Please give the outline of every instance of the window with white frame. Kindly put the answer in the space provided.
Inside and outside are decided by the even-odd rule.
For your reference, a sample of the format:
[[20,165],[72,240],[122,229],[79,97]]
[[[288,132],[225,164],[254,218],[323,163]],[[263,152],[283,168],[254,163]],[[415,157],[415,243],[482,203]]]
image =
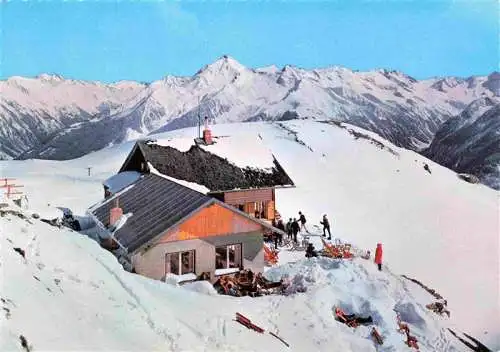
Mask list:
[[216,269],[242,268],[242,244],[232,244],[232,245],[222,246],[216,247],[215,252]]
[[195,272],[195,250],[190,250],[192,251],[187,251],[171,253],[167,253],[166,256],[165,267],[166,265],[166,273],[171,273],[177,275],[182,275]]

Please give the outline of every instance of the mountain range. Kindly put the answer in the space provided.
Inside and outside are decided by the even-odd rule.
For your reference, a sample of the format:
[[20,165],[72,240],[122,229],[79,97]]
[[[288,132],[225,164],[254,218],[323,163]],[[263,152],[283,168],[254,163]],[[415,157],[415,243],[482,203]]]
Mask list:
[[[35,78],[11,77],[0,82],[0,159],[71,159],[108,146],[161,132],[197,125],[200,117],[206,116],[216,123],[302,119],[330,120],[348,122],[376,133],[398,146],[420,151],[427,149],[444,122],[460,114],[470,104],[479,99],[489,98],[498,101],[500,73],[494,72],[486,76],[473,76],[468,78],[446,77],[417,80],[399,71],[377,70],[362,72],[336,66],[327,68],[307,70],[288,65],[280,69],[275,66],[253,69],[244,66],[230,56],[224,56],[188,77],[167,76],[152,83],[125,81],[108,84],[67,79],[57,75],[44,74]],[[441,150],[427,155],[443,154]]]
[[482,98],[473,102],[461,113],[457,116],[449,119],[440,127],[429,147],[423,151],[423,154],[442,165],[461,173],[471,174],[479,177],[481,182],[495,189],[500,189],[500,101],[487,98]]

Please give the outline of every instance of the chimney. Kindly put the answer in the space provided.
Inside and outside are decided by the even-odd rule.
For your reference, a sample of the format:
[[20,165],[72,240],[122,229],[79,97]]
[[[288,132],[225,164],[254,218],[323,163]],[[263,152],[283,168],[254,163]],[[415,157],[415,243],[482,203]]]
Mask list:
[[121,217],[123,215],[123,211],[119,206],[119,204],[118,197],[115,202],[115,207],[110,210],[110,218],[109,225],[110,227],[114,225]]
[[212,136],[211,131],[208,126],[208,118],[209,117],[205,116],[205,128],[203,132],[203,139],[206,145],[208,145],[212,144]]

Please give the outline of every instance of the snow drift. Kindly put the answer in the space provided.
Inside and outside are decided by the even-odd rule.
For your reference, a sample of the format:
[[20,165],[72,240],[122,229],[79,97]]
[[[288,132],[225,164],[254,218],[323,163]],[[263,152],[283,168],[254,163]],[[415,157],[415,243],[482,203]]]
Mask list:
[[[22,337],[31,350],[98,350],[241,351],[313,351],[341,350],[346,351],[376,351],[367,327],[361,326],[354,330],[336,321],[331,311],[332,305],[342,305],[345,309],[364,315],[370,314],[385,337],[384,350],[404,350],[403,337],[395,331],[395,307],[412,326],[412,331],[419,339],[422,351],[460,351],[460,347],[445,330],[441,323],[417,302],[400,278],[388,272],[378,272],[372,264],[364,261],[340,262],[330,259],[304,260],[271,270],[267,275],[274,277],[287,275],[298,278],[293,281],[304,280],[305,292],[286,296],[271,296],[254,299],[248,297],[236,298],[216,295],[202,283],[191,284],[187,287],[178,287],[125,272],[110,253],[106,252],[90,239],[70,230],[54,228],[37,220],[4,213],[0,220],[4,232],[1,237],[2,255],[2,335],[0,350],[20,350]],[[260,335],[245,328],[233,321],[235,312],[241,312],[266,329],[279,334],[291,345],[290,349],[269,335]],[[16,210],[13,205],[1,211]],[[24,250],[21,255],[15,248]]]
[[[441,293],[447,300],[452,314],[447,326],[470,334],[492,348],[500,348],[500,320],[498,282],[499,278],[498,193],[484,186],[466,183],[458,178],[455,173],[413,152],[399,148],[377,135],[346,124],[336,124],[308,121],[290,121],[279,123],[257,123],[217,125],[213,128],[213,135],[261,135],[263,144],[276,156],[295,184],[296,188],[276,190],[277,208],[285,218],[296,217],[299,210],[305,213],[311,226],[319,221],[324,213],[328,214],[332,227],[332,234],[365,249],[373,249],[377,241],[384,244],[384,261],[394,274],[403,274],[417,279]],[[59,206],[71,208],[75,214],[84,214],[86,208],[104,197],[101,183],[118,170],[134,143],[127,143],[90,154],[81,158],[62,162],[37,160],[21,161],[0,161],[5,176],[18,178],[29,198],[30,206],[34,209],[49,210]],[[197,129],[184,129],[157,136],[157,138],[196,137]],[[234,301],[225,299],[220,306],[211,303],[199,310],[225,311],[226,303]],[[328,336],[331,326],[323,327],[322,320],[316,322],[322,334]],[[261,311],[253,310],[248,312],[251,318],[262,316],[267,307]],[[426,293],[418,304],[431,304],[432,298]],[[330,316],[331,305],[329,300],[324,313],[318,313],[321,317]],[[328,346],[321,335],[314,335],[321,346]],[[342,298],[343,302],[357,308],[361,303],[350,303],[348,298]],[[415,295],[422,290],[409,282],[401,285],[415,286]],[[147,287],[161,284],[142,280]],[[396,300],[392,299],[384,308],[394,307]],[[418,315],[422,316],[419,306],[412,302]],[[240,345],[240,349],[252,350],[256,347]],[[87,175],[87,166],[92,166],[92,176]],[[423,168],[424,163],[429,165],[430,173]],[[373,291],[366,289],[366,300]],[[254,337],[251,332],[245,332],[250,339]],[[286,297],[269,298],[280,301]],[[392,292],[392,287],[380,291]],[[307,332],[308,325],[304,323],[303,328]],[[241,303],[238,309],[247,306]],[[298,258],[287,258],[294,262]],[[306,279],[296,279],[304,283]]]

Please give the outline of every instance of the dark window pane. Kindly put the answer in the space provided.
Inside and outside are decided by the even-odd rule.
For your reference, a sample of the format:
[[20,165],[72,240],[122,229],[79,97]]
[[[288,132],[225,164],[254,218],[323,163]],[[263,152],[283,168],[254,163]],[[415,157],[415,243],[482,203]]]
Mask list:
[[241,257],[241,244],[235,244],[237,245],[232,245],[227,247],[228,251],[229,260],[229,268],[238,268],[242,266]]
[[216,256],[215,261],[216,259],[216,269],[222,269],[227,268],[227,251],[226,247],[216,247],[215,251]]
[[166,271],[176,275],[179,275],[179,253],[171,253],[167,255],[167,265],[171,266],[170,267],[169,270]]
[[181,257],[182,269],[181,273],[182,275],[190,273],[194,273],[194,251],[189,251],[187,252],[182,252]]

